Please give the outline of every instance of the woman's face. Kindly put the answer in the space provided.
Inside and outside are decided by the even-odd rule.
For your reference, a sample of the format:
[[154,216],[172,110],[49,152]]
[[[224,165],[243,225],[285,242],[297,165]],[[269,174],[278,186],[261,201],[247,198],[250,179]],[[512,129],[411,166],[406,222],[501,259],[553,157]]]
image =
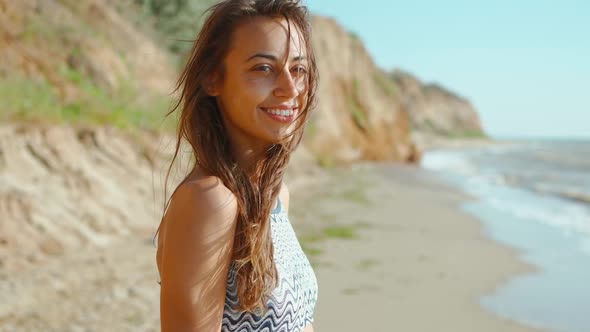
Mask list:
[[294,120],[307,103],[307,78],[308,64],[306,59],[305,46],[296,27],[291,23],[290,37],[286,20],[281,18],[258,17],[241,24],[234,30],[229,51],[224,61],[224,70],[218,83],[214,85],[214,92],[224,116],[227,129],[233,141],[242,146],[249,146],[279,142],[294,130],[296,126]]

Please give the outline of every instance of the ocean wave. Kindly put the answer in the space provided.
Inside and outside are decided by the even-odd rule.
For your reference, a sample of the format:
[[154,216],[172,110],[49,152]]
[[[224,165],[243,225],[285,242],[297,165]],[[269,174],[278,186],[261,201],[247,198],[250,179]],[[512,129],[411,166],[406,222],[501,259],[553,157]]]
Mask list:
[[461,152],[455,153],[451,151],[433,151],[424,155],[421,161],[421,167],[434,171],[449,172],[454,174],[467,175],[473,175],[478,173],[479,171],[475,163],[471,162],[468,158],[465,158],[464,153]]
[[[563,180],[563,176],[556,177],[553,173],[548,173],[539,168],[529,170],[518,168],[502,169],[497,164],[482,162],[475,159],[482,153],[490,153],[489,149],[485,151],[434,151],[427,154],[423,160],[423,167],[438,172],[453,183],[475,197],[480,197],[481,203],[520,219],[530,220],[555,227],[565,234],[578,233],[590,239],[590,195],[584,192],[584,185],[574,187],[570,184],[558,182]],[[496,152],[501,153],[499,148]]]
[[[585,206],[560,201],[550,196],[543,197],[533,193],[521,192],[507,197],[506,195],[490,195],[487,197],[480,197],[483,203],[488,205],[497,210],[511,215],[519,219],[533,221],[558,228],[566,236],[574,233],[583,235],[590,240],[590,210]],[[516,189],[511,190],[516,192]]]

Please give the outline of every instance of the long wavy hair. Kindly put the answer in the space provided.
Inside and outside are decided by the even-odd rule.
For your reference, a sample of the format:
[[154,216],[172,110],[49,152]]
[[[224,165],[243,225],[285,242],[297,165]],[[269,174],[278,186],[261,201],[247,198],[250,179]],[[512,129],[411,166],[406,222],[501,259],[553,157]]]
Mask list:
[[[206,11],[208,15],[190,53],[186,64],[178,80],[175,91],[180,92],[178,101],[166,116],[180,110],[175,152],[166,176],[165,189],[173,164],[177,158],[182,141],[186,140],[192,148],[194,160],[192,171],[197,167],[209,174],[217,176],[229,190],[233,192],[237,200],[237,223],[231,262],[235,263],[239,304],[238,310],[251,311],[265,308],[266,300],[278,283],[278,273],[273,258],[273,247],[270,234],[270,215],[272,206],[279,193],[284,173],[291,154],[300,143],[309,113],[316,106],[316,91],[318,76],[315,57],[311,44],[309,12],[298,0],[225,0],[214,5]],[[305,49],[308,63],[307,86],[307,103],[297,117],[294,131],[290,133],[288,139],[269,145],[264,154],[258,157],[250,171],[238,166],[236,162],[216,98],[209,95],[206,90],[208,77],[215,73],[223,73],[223,60],[227,55],[234,30],[240,23],[254,17],[284,18],[288,23],[289,30],[293,26],[298,29]],[[169,205],[171,198],[166,201],[166,188],[164,212]],[[192,170],[181,183],[187,180]],[[157,234],[162,226],[163,216]]]

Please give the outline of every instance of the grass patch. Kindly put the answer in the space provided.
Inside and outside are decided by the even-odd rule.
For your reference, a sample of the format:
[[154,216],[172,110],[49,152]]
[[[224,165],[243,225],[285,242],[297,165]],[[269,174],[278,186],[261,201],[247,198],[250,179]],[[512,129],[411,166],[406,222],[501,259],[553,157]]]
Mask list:
[[300,242],[305,245],[317,243],[326,239],[332,238],[343,239],[355,239],[359,237],[357,230],[360,229],[360,225],[341,225],[337,226],[331,226],[320,229],[316,231],[309,231],[309,234],[300,237]]
[[304,245],[309,245],[309,244],[318,242],[325,239],[326,238],[319,233],[317,234],[312,234],[301,236],[299,239],[303,246]]
[[362,128],[366,128],[368,124],[366,116],[362,110],[359,106],[355,104],[351,104],[351,112],[353,119],[353,120],[358,127]]
[[144,320],[143,319],[142,315],[138,313],[134,313],[125,317],[125,321],[133,325],[138,325],[142,324]]
[[370,202],[365,192],[370,184],[364,178],[358,177],[343,176],[342,181],[348,181],[346,188],[343,188],[336,191],[327,192],[325,195],[332,199],[338,200],[342,200],[355,203],[361,205],[366,205]]
[[317,135],[318,130],[317,121],[313,119],[308,119],[304,129],[305,131],[305,137],[312,139],[313,138]]
[[365,131],[368,125],[368,121],[367,116],[361,104],[360,99],[360,83],[357,78],[353,78],[352,83],[352,91],[347,94],[348,98],[349,111],[356,126]]
[[333,226],[327,227],[317,230],[310,230],[306,232],[307,234],[298,237],[301,246],[306,255],[312,259],[323,254],[324,250],[317,247],[320,242],[330,238],[335,239],[343,239],[345,240],[358,239],[359,237],[357,230],[361,227],[357,225],[349,225],[351,226],[342,225],[340,226]]
[[59,118],[63,116],[60,113],[60,104],[58,99],[52,88],[47,82],[43,81],[38,82],[26,80],[12,80],[10,81],[0,80],[0,109],[4,117],[11,118],[22,118],[35,113],[45,118]]
[[361,39],[358,33],[354,31],[350,30],[348,30],[348,34],[351,39],[356,42],[361,42]]
[[358,236],[357,232],[355,227],[347,226],[334,226],[332,227],[324,228],[323,233],[326,238],[331,238],[350,239],[357,238]]
[[427,118],[427,119],[424,120],[422,126],[427,130],[431,132],[438,132],[439,130],[437,126],[435,125],[433,121]]
[[369,203],[369,201],[364,192],[360,189],[350,189],[346,190],[341,191],[343,192],[338,193],[338,197],[345,200],[363,205],[365,205]]
[[324,251],[321,249],[315,247],[311,247],[302,243],[302,248],[305,253],[308,257],[315,257],[321,255]]
[[444,130],[439,127],[430,119],[425,119],[421,124],[417,124],[417,127],[422,130],[425,130],[434,134],[453,139],[477,139],[488,138],[484,132],[477,130],[461,130],[461,129],[453,131],[448,130]]
[[62,123],[108,125],[112,125],[121,129],[148,129],[160,131],[173,131],[175,121],[173,117],[165,119],[165,114],[169,107],[170,100],[165,97],[154,97],[147,99],[143,102],[139,102],[137,93],[130,83],[124,85],[115,92],[109,93],[94,84],[83,74],[66,66],[61,66],[58,71],[63,78],[75,86],[77,90],[75,98],[65,103],[51,84],[44,80],[34,80],[22,78],[15,78],[0,80],[0,119],[6,121],[27,121],[62,124]]
[[318,164],[321,168],[327,169],[331,169],[335,167],[335,164],[334,159],[327,155],[322,154],[317,156],[317,160]]
[[346,288],[342,290],[342,293],[346,295],[354,295],[358,294],[361,290],[362,289],[356,288]]
[[379,264],[376,260],[370,259],[363,259],[356,264],[356,267],[361,270],[367,270]]
[[395,96],[399,93],[398,92],[397,88],[394,82],[383,73],[379,71],[376,71],[373,75],[373,79],[376,84],[384,93],[385,94],[389,96]]

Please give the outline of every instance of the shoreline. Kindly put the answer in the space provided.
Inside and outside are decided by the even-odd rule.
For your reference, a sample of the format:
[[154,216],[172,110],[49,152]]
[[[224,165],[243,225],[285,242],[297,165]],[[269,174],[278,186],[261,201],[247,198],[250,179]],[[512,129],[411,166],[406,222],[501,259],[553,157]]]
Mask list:
[[426,154],[423,160],[424,168],[442,177],[451,187],[466,191],[479,199],[462,204],[462,210],[482,221],[487,236],[497,242],[518,250],[518,256],[522,260],[535,266],[538,272],[513,277],[494,292],[485,296],[480,303],[487,309],[498,315],[553,331],[589,331],[590,319],[585,308],[590,307],[590,294],[584,286],[590,278],[590,270],[586,263],[589,253],[590,210],[584,197],[588,194],[587,162],[579,156],[586,155],[590,148],[587,142],[565,140],[524,140],[513,146],[454,150],[445,149]]
[[292,193],[291,216],[292,222],[316,272],[319,288],[315,327],[319,330],[357,331],[361,330],[386,331],[401,329],[409,331],[542,331],[498,316],[482,307],[480,300],[515,276],[533,272],[537,269],[520,259],[520,252],[496,241],[485,234],[484,223],[461,209],[461,205],[473,198],[445,184],[437,175],[414,166],[394,164],[366,164],[354,165],[348,169],[337,169],[321,187]]
[[423,154],[433,151],[440,150],[468,149],[473,148],[478,148],[515,145],[520,143],[522,143],[516,140],[503,139],[485,138],[454,138],[456,139],[438,137],[438,138],[424,142],[422,153]]

